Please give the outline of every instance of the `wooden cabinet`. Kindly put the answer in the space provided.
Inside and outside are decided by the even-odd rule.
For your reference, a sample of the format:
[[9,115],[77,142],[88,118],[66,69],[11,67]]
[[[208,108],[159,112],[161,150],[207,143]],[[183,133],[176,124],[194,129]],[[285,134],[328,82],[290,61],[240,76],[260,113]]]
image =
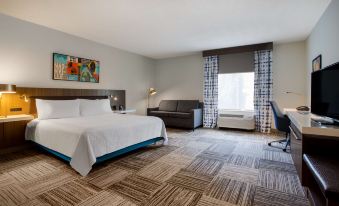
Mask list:
[[3,149],[12,147],[19,146],[25,143],[25,131],[27,123],[34,117],[27,115],[25,116],[21,116],[16,118],[14,117],[4,119],[3,118],[1,123],[0,121],[0,149]]
[[[0,123],[0,142],[1,140],[2,138],[3,140],[4,132],[4,124],[2,123]],[[0,143],[0,144],[1,144],[2,143]]]
[[[306,189],[308,197],[312,205],[338,205],[339,193],[333,192],[334,191],[338,191],[335,180],[335,173],[337,170],[338,165],[336,160],[339,159],[339,127],[335,125],[322,125],[312,119],[316,116],[312,114],[308,113],[292,112],[294,111],[286,113],[291,121],[290,129],[291,133],[291,155],[301,183]],[[303,159],[303,155],[307,155],[309,157],[307,161]],[[323,192],[327,190],[331,190],[331,192]],[[327,175],[331,173],[331,177]]]
[[290,144],[291,150],[291,155],[295,166],[299,177],[300,181],[302,180],[302,136],[300,133],[292,123],[290,127],[290,131],[291,145]]
[[3,135],[1,139],[0,140],[0,149],[3,148],[7,148],[16,146],[21,145],[25,143],[25,129],[28,122],[29,121],[16,121],[12,122],[8,122],[2,123],[3,125]]

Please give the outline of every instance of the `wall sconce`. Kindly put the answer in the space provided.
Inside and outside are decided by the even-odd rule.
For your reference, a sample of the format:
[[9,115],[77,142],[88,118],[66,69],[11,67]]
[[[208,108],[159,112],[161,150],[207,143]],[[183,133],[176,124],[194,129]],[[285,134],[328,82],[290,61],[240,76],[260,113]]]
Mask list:
[[22,99],[26,102],[29,102],[29,100],[25,94],[23,95],[22,96],[21,94],[20,99]]
[[118,99],[118,97],[113,95],[109,95],[109,97],[115,101],[119,100]]
[[[107,96],[114,101],[118,101],[118,97],[111,94],[112,95]],[[115,104],[111,106],[111,107],[114,112],[117,108],[117,105],[116,107],[115,103],[112,104]]]
[[302,94],[297,92],[290,91],[286,91],[283,93],[288,94],[293,94],[298,96],[302,96]]

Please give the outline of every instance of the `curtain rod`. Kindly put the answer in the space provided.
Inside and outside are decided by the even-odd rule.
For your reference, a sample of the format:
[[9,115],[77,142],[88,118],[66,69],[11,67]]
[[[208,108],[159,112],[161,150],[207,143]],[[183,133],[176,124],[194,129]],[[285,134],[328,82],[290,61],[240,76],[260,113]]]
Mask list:
[[223,48],[210,50],[206,50],[202,52],[203,57],[219,55],[231,54],[236,53],[250,52],[254,51],[263,50],[273,50],[273,42],[266,42],[268,43],[264,43],[248,45],[233,47]]

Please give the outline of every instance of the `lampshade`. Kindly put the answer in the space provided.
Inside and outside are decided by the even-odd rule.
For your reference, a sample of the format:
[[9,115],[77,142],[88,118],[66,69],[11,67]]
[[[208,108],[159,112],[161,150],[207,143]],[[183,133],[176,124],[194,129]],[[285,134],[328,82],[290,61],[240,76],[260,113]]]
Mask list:
[[0,93],[16,93],[16,85],[6,84],[0,84]]
[[151,96],[157,93],[157,91],[153,88],[149,88],[149,95]]

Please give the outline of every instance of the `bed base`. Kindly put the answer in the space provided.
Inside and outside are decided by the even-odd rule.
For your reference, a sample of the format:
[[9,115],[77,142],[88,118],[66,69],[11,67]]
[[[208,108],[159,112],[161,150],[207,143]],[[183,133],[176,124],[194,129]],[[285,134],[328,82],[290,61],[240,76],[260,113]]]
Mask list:
[[[138,143],[121,149],[113,152],[96,158],[96,163],[94,164],[97,164],[113,158],[140,148],[145,147],[149,145],[154,144],[159,141],[161,140],[165,141],[163,137],[157,137],[155,138]],[[53,150],[39,144],[35,143],[38,147],[48,152],[65,161],[70,162],[71,160],[71,158],[65,155]]]

